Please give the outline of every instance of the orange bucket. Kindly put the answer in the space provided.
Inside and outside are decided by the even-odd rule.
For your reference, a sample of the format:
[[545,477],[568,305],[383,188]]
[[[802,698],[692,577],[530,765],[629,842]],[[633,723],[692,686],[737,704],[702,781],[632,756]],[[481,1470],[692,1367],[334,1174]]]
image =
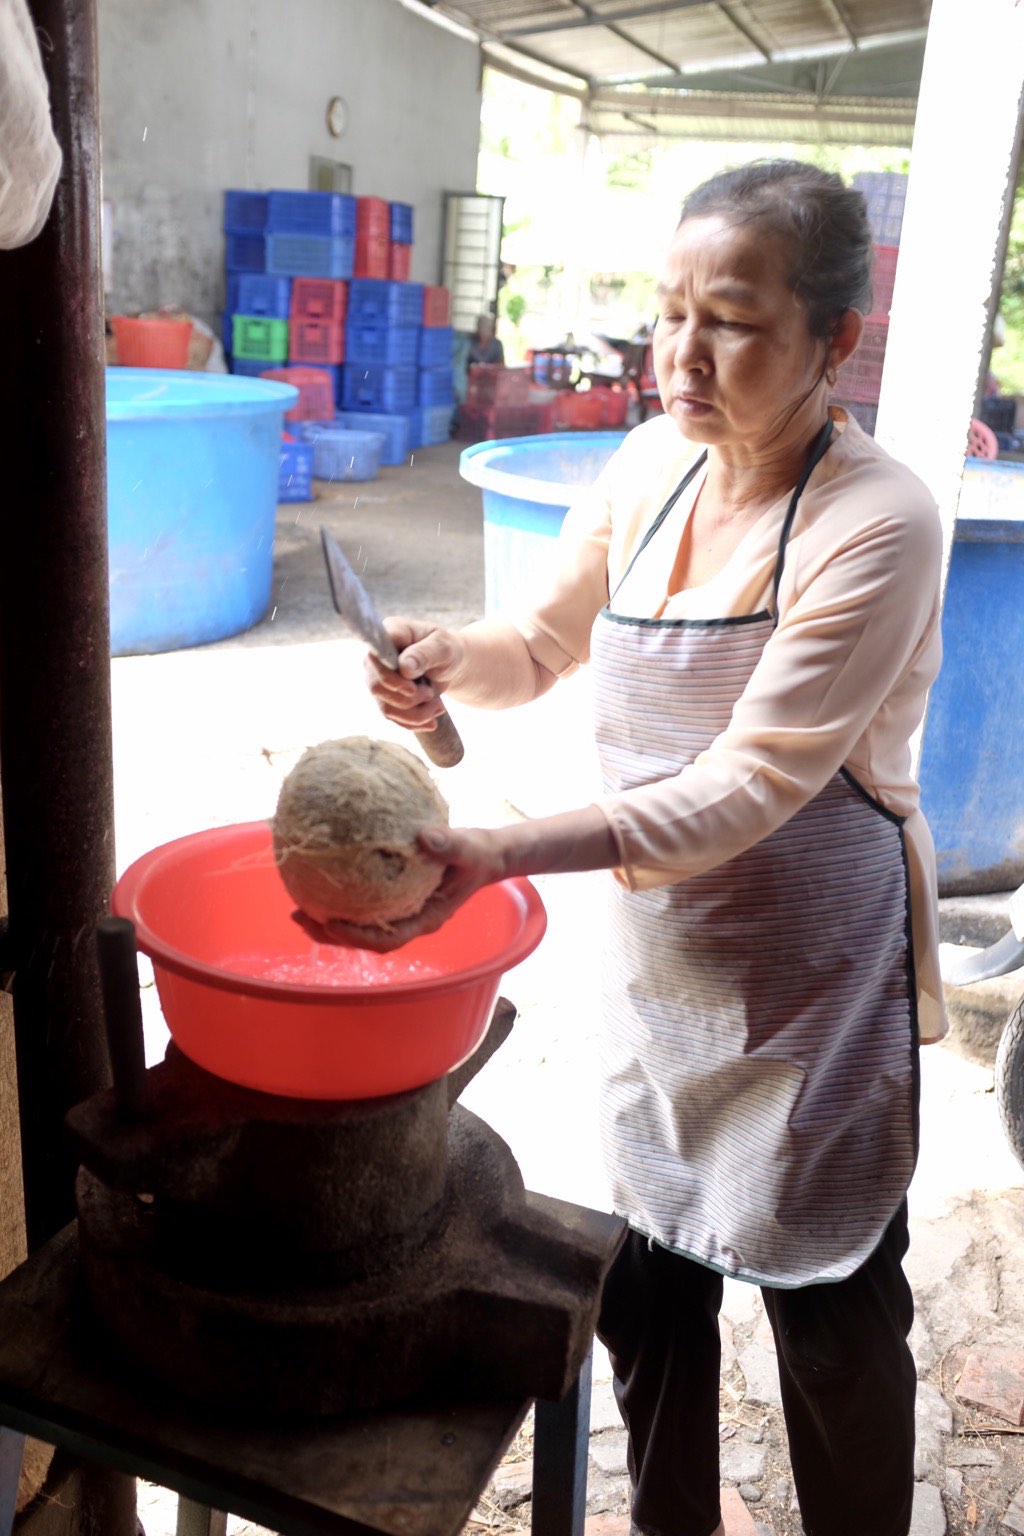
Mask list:
[[192,329],[191,322],[166,319],[147,319],[113,316],[110,321],[116,344],[118,365],[129,367],[187,369]]

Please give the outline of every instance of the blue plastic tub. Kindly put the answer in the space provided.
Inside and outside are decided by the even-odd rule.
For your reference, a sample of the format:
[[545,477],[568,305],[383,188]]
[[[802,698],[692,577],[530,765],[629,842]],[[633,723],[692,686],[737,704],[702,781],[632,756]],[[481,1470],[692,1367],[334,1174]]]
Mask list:
[[247,629],[264,614],[270,599],[280,452],[284,412],[298,397],[292,386],[231,375],[111,367],[107,372],[107,458],[111,631],[113,655],[170,651],[214,641]]
[[576,432],[482,442],[462,451],[459,471],[466,480],[479,486],[483,492],[485,584],[485,609],[488,614],[509,612],[538,599],[552,565],[556,538],[568,508],[577,493],[592,483],[625,436],[625,432]]
[[407,460],[410,448],[418,446],[412,442],[410,416],[402,413],[378,413],[369,411],[350,410],[337,412],[334,425],[348,430],[372,432],[382,434],[384,440],[379,461],[382,465],[391,467],[403,464]]
[[378,474],[385,437],[383,433],[350,429],[316,423],[303,423],[301,429],[302,440],[313,447],[313,474],[315,478],[331,481],[365,481],[374,479]]
[[994,892],[1012,889],[1024,881],[1024,521],[1024,464],[968,460],[955,530],[942,622],[944,657],[941,672],[930,694],[919,772],[923,808],[935,839],[940,891],[944,895]]

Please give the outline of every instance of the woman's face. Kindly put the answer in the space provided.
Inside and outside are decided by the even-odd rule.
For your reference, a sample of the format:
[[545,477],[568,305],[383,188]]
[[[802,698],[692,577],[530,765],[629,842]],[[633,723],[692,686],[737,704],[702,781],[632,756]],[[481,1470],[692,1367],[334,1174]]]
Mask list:
[[[805,308],[791,290],[792,248],[786,239],[757,222],[733,223],[719,215],[688,219],[675,231],[659,290],[659,312],[653,343],[655,370],[663,407],[686,437],[697,442],[757,453],[785,433],[790,420],[803,426],[804,415],[820,418],[826,394],[822,377],[829,347],[809,333]],[[810,394],[809,408],[792,410]]]

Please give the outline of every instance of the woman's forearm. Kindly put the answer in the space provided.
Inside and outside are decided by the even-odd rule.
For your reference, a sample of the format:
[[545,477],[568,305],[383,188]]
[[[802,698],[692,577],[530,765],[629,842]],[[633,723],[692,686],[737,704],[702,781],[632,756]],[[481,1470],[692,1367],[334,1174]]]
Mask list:
[[468,626],[457,633],[462,655],[445,690],[454,700],[482,708],[501,709],[530,702],[547,691],[557,680],[554,674],[533,658],[521,633],[511,623],[483,620]]
[[592,805],[580,809],[511,824],[495,830],[504,876],[526,876],[617,868],[621,861],[619,851],[608,820],[597,806]]

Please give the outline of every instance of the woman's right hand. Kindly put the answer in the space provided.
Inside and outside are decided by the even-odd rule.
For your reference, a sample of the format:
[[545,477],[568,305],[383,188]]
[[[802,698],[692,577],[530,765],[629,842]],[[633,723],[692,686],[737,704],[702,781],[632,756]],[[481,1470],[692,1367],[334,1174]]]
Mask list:
[[[399,671],[392,671],[370,653],[365,661],[365,675],[370,690],[385,718],[405,728],[415,730],[429,729],[432,723],[445,709],[439,697],[451,683],[462,660],[462,646],[457,632],[426,622],[398,617],[384,619],[384,626],[399,652]],[[425,676],[429,678],[429,684],[419,681]]]

